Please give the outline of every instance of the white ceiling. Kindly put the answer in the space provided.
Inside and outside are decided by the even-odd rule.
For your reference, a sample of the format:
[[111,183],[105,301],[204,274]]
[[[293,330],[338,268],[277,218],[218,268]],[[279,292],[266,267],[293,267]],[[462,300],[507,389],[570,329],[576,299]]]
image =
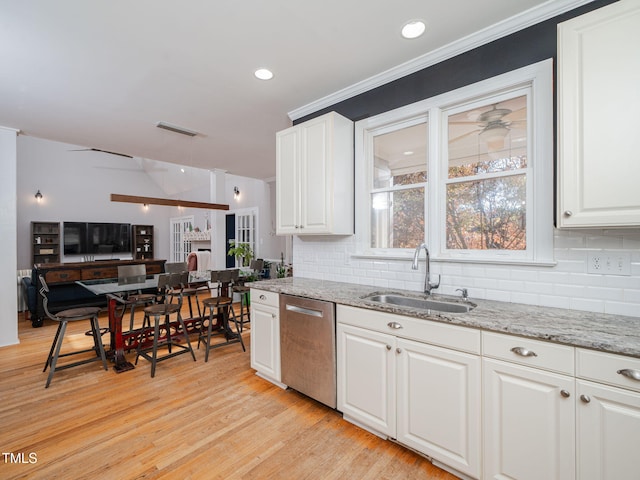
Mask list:
[[[56,0],[2,0],[0,7],[0,125],[21,130],[22,134],[145,158],[203,168],[222,169],[233,174],[265,179],[275,175],[275,132],[292,125],[288,113],[403,65],[425,57],[442,47],[495,25],[534,7],[539,10],[567,9],[589,0],[371,0]],[[405,40],[398,33],[404,22],[417,18],[427,21],[427,33],[417,40]],[[200,132],[192,138],[155,127],[160,120]],[[276,76],[266,83],[253,77],[254,69],[268,66]]]

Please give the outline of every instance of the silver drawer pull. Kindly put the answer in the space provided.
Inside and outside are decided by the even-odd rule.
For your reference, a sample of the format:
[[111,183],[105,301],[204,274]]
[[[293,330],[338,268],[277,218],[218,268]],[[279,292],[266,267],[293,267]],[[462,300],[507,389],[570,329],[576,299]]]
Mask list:
[[617,373],[629,378],[633,380],[640,381],[640,371],[632,369],[622,369],[617,371]]
[[403,328],[402,325],[397,322],[389,322],[387,326],[393,329],[399,329]]
[[591,400],[589,396],[582,394],[580,397],[581,401],[584,403],[589,403]]
[[569,398],[570,396],[570,392],[564,389],[563,388],[560,392],[561,396],[565,398]]
[[391,350],[392,346],[391,348],[391,345],[386,345],[386,349],[389,350]]
[[522,347],[515,347],[511,348],[511,351],[516,354],[525,357],[536,357],[537,355],[536,353],[532,351]]
[[262,294],[259,296],[259,299],[264,301],[265,299],[266,301],[266,296]]

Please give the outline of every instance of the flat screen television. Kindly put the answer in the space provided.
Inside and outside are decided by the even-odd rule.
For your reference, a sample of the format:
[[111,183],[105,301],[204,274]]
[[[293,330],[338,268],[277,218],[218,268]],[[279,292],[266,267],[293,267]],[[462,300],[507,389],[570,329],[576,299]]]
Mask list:
[[123,223],[89,222],[64,222],[63,226],[64,244],[64,253],[69,255],[74,254],[96,254],[131,253],[131,225]]
[[63,222],[63,233],[64,253],[65,255],[84,254],[88,253],[86,245],[86,232],[87,224],[79,222]]

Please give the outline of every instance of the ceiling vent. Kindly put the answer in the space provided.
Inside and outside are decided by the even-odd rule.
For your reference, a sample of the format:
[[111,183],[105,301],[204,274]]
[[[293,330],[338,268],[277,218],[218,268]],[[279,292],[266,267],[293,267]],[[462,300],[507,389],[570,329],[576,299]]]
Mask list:
[[198,132],[182,127],[164,122],[161,121],[156,124],[157,127],[160,128],[192,137],[198,135]]

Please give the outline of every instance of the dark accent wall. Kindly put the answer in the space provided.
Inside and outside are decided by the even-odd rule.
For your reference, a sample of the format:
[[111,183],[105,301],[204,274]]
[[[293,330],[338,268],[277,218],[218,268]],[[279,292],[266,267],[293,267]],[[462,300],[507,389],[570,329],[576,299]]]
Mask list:
[[[331,111],[335,111],[348,118],[355,121],[382,113],[468,85],[504,73],[550,58],[556,59],[557,41],[557,24],[614,2],[618,0],[597,0],[573,10],[444,61],[333,105],[297,120],[293,124],[302,122]],[[555,98],[554,100],[554,126],[555,124]],[[555,68],[554,70],[554,91],[555,89]]]

